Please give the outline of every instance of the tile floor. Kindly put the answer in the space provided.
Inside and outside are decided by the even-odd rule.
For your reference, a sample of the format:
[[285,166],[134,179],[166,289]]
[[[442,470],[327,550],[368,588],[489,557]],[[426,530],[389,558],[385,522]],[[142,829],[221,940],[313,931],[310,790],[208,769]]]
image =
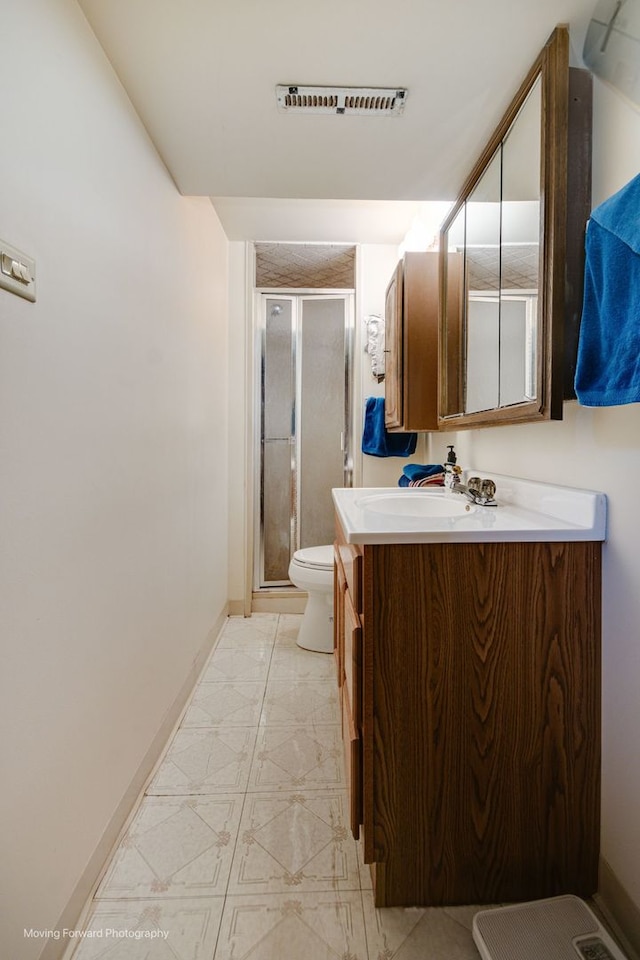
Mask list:
[[349,831],[333,657],[301,650],[295,643],[300,616],[263,614],[247,619],[229,618],[183,718],[125,836],[108,867],[93,902],[86,929],[95,935],[80,941],[72,960],[396,960],[478,960],[470,930],[474,908],[375,910],[369,872]]

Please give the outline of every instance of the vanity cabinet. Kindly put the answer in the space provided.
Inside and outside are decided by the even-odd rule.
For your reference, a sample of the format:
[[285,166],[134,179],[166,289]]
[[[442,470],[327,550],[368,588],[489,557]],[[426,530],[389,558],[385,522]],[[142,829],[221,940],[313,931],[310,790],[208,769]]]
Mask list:
[[530,542],[347,544],[338,520],[335,550],[335,655],[340,694],[352,832],[362,839],[365,862],[371,864],[376,906],[470,904],[528,900],[568,893],[589,897],[597,888],[600,808],[600,649],[601,544],[597,542]]
[[437,252],[414,253],[405,254],[398,264],[387,288],[385,299],[385,426],[388,431],[432,431],[438,429],[438,360],[439,258]]
[[346,777],[349,800],[350,824],[353,835],[358,840],[363,817],[362,762],[362,640],[363,634],[361,618],[362,606],[362,554],[359,548],[346,544],[338,537],[335,544],[334,639],[334,651],[340,700]]

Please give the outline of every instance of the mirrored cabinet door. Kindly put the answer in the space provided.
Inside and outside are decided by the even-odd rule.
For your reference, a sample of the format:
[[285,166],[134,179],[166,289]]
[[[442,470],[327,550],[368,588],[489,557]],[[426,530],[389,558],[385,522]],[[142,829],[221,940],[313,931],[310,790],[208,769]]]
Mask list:
[[468,179],[441,232],[440,391],[440,429],[448,429],[561,417],[565,391],[563,338],[568,315],[576,320],[576,305],[568,306],[565,290],[581,293],[583,237],[590,203],[591,87],[583,81],[579,97],[571,85],[570,72],[567,29],[559,26],[543,49]]
[[466,304],[464,323],[466,334],[466,364],[464,382],[464,403],[461,412],[470,413],[495,407],[500,403],[500,296],[501,260],[501,150],[499,147],[465,204],[466,218],[465,245],[461,251],[465,256]]
[[542,110],[541,93],[542,81],[538,76],[501,145],[501,270],[500,293],[501,312],[500,335],[500,393],[498,406],[504,407],[536,400],[539,388],[537,372],[538,344],[538,298],[540,265],[541,155]]

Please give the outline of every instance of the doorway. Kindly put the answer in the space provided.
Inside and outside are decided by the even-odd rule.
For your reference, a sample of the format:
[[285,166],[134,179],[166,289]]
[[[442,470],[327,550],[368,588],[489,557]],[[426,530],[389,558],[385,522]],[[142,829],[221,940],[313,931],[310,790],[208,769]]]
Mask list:
[[349,431],[350,413],[349,406],[353,325],[353,293],[325,293],[313,292],[261,293],[259,313],[259,453],[259,509],[253,589],[262,590],[289,586],[288,567],[294,552],[302,547],[331,543],[335,537],[331,488],[352,485],[352,456]]

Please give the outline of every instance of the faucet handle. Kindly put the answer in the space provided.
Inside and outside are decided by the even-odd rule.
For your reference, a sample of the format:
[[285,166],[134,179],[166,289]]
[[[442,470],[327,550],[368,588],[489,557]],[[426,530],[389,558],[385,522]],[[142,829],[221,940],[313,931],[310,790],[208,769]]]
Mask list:
[[488,500],[493,500],[495,496],[496,490],[496,486],[495,482],[490,479],[485,479],[481,481],[480,488],[480,492],[482,496]]
[[474,477],[469,477],[467,484],[468,489],[476,494],[480,494],[483,482],[480,477]]

